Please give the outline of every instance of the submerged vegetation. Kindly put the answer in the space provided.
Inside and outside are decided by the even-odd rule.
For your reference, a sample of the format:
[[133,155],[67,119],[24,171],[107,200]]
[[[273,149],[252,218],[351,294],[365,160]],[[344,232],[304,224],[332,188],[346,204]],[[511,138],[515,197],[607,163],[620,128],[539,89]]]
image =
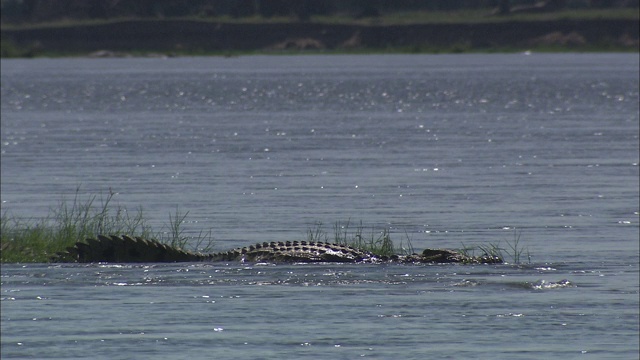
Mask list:
[[[141,207],[132,212],[119,205],[113,205],[114,192],[110,190],[106,196],[89,196],[83,200],[78,187],[72,201],[63,199],[57,208],[52,208],[46,218],[38,220],[25,220],[10,216],[6,211],[2,215],[0,225],[0,263],[48,263],[56,253],[63,251],[80,240],[103,234],[126,234],[130,236],[157,240],[172,247],[193,251],[207,253],[212,252],[214,243],[211,229],[192,235],[186,235],[183,225],[188,214],[176,209],[175,213],[169,215],[169,222],[158,231],[154,231],[144,219]],[[325,231],[322,223],[317,223],[307,230],[307,241],[335,243],[369,251],[379,256],[408,255],[415,253],[409,235],[405,233],[406,240],[394,244],[389,228],[366,230],[362,222],[354,226],[348,219],[346,222],[335,222],[332,234]],[[520,240],[521,233],[514,229],[514,238],[503,246],[500,242],[474,246],[463,245],[457,251],[466,256],[488,256],[495,257],[518,264],[525,253],[530,263],[530,256],[527,248],[522,246]]]

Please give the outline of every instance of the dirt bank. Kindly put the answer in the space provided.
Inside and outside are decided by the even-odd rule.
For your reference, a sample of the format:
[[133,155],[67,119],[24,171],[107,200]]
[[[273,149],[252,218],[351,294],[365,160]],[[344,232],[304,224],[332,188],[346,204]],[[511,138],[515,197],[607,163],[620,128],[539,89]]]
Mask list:
[[376,51],[434,52],[447,51],[516,51],[530,49],[588,51],[639,51],[639,21],[632,20],[590,19],[583,20],[528,21],[484,23],[396,25],[349,25],[306,23],[273,23],[247,24],[176,20],[161,20],[157,21],[137,20],[112,22],[103,24],[78,25],[16,29],[1,29],[2,40],[29,55],[81,55],[106,50],[103,54],[125,53],[202,54],[210,53],[297,50],[349,51],[353,50]]

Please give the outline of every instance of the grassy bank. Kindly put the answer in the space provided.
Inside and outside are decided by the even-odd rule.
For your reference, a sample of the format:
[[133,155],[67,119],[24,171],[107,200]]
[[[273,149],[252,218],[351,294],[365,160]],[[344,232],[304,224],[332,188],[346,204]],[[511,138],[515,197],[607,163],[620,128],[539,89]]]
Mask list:
[[[124,234],[158,240],[171,246],[193,251],[212,252],[214,243],[211,230],[201,232],[194,236],[187,236],[182,226],[188,214],[178,211],[169,216],[169,222],[156,232],[144,220],[142,207],[132,212],[120,206],[112,204],[114,193],[110,192],[106,195],[81,197],[78,190],[72,200],[62,200],[58,206],[51,209],[47,217],[39,220],[19,219],[6,213],[2,214],[0,230],[0,263],[45,263],[50,261],[52,256],[81,240],[101,234]],[[321,223],[317,223],[307,231],[307,240],[344,244],[370,251],[380,256],[405,255],[415,253],[409,235],[405,233],[405,240],[397,243],[392,240],[389,229],[366,229],[361,222],[353,226],[350,221],[334,223],[332,232],[325,231]],[[514,241],[506,241],[506,246],[502,246],[500,242],[476,246],[463,246],[458,250],[466,255],[475,256],[487,255],[496,256],[512,263],[520,263],[522,255],[526,248],[522,248],[519,234],[514,233]]]
[[[568,9],[550,12],[532,13],[521,13],[505,15],[492,15],[491,9],[478,9],[451,11],[412,11],[383,13],[378,16],[360,17],[355,18],[347,14],[336,14],[329,16],[314,15],[302,23],[312,24],[335,25],[399,25],[422,24],[456,24],[510,22],[516,21],[520,22],[566,20],[638,20],[640,16],[635,8],[610,8],[608,9]],[[233,17],[226,15],[224,16],[194,17],[173,17],[164,19],[148,18],[119,17],[104,19],[70,20],[17,23],[4,23],[0,28],[13,30],[24,29],[53,28],[97,25],[101,25],[126,21],[147,21],[151,22],[166,21],[191,21],[208,22],[218,24],[292,24],[301,22],[296,16],[279,16],[267,17],[259,16]]]
[[492,16],[486,11],[430,12],[391,13],[381,16],[355,19],[347,16],[312,16],[307,22],[285,17],[264,18],[260,17],[233,18],[229,17],[188,17],[164,19],[138,18],[121,18],[97,21],[65,21],[52,23],[2,24],[2,57],[76,56],[116,57],[129,56],[221,55],[315,53],[417,53],[553,51],[639,51],[639,17],[637,9],[591,9],[531,14],[516,14],[505,16]]

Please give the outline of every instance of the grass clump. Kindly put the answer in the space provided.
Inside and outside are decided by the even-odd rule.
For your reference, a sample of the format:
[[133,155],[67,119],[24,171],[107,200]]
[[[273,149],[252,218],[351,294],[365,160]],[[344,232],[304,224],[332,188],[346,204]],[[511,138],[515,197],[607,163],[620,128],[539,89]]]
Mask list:
[[391,239],[389,229],[385,228],[381,230],[377,230],[372,227],[370,234],[366,235],[364,226],[361,221],[355,228],[352,229],[350,219],[345,222],[338,221],[334,224],[333,231],[333,237],[324,231],[322,222],[316,223],[314,228],[309,228],[307,232],[307,240],[310,241],[335,243],[365,250],[379,256],[404,255],[412,254],[414,251],[408,236],[407,237],[407,244],[405,247],[402,242],[397,247]]
[[509,241],[510,240],[505,241],[507,246],[506,248],[501,245],[499,240],[497,243],[491,243],[473,246],[468,246],[462,243],[462,248],[457,250],[465,256],[476,256],[476,251],[480,257],[486,256],[491,257],[497,257],[501,259],[511,259],[511,263],[516,264],[520,264],[522,261],[522,257],[526,254],[528,263],[531,264],[531,256],[527,247],[523,247],[521,244],[521,232],[514,228],[513,240]]
[[[124,234],[146,238],[153,238],[174,247],[186,248],[188,244],[194,237],[186,236],[182,227],[189,212],[182,214],[177,208],[174,216],[170,215],[169,225],[155,233],[144,219],[141,207],[132,213],[122,206],[113,206],[112,201],[115,194],[111,189],[105,197],[93,195],[83,201],[80,197],[78,188],[72,201],[62,200],[57,208],[50,209],[49,215],[43,219],[37,220],[15,218],[4,212],[0,220],[0,263],[47,262],[58,252],[63,251],[80,240],[102,234],[108,235]],[[194,250],[209,251],[213,244],[210,230],[196,235]]]
[[169,219],[168,230],[155,235],[155,238],[163,242],[172,247],[184,249],[188,248],[189,242],[193,241],[191,248],[193,251],[208,252],[212,251],[214,243],[212,235],[212,229],[208,229],[207,231],[202,230],[195,236],[190,236],[186,235],[182,224],[184,224],[189,213],[188,211],[183,214],[177,207],[175,213],[173,216],[169,213]]
[[[408,234],[405,235],[407,239],[406,247],[402,242],[396,246],[390,237],[390,233],[388,227],[377,231],[373,228],[368,236],[364,235],[364,227],[361,221],[355,228],[350,227],[351,222],[348,220],[345,222],[338,221],[334,224],[333,237],[323,230],[322,222],[315,223],[315,227],[307,229],[307,241],[314,241],[329,242],[351,246],[355,248],[366,250],[378,256],[407,255],[414,254],[415,252]],[[502,260],[509,260],[514,264],[520,264],[525,254],[529,263],[531,263],[531,256],[527,247],[523,247],[521,243],[521,232],[514,228],[514,236],[512,241],[505,241],[506,247],[502,246],[501,242],[484,244],[473,246],[468,246],[462,243],[462,248],[455,250],[463,255],[471,258],[482,257],[498,258]]]

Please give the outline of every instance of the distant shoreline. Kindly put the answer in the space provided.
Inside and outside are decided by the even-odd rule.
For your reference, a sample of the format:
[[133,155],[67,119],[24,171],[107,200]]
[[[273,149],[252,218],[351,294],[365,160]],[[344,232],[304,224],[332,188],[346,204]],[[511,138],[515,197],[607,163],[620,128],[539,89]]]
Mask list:
[[396,25],[333,24],[305,22],[266,23],[243,23],[188,20],[123,20],[90,24],[51,25],[45,26],[1,29],[2,45],[2,57],[85,56],[101,57],[134,56],[227,55],[261,53],[424,53],[551,51],[602,52],[607,51],[636,52],[640,50],[639,39],[640,21],[632,19],[558,19],[541,21],[504,21],[472,23],[443,23]]

